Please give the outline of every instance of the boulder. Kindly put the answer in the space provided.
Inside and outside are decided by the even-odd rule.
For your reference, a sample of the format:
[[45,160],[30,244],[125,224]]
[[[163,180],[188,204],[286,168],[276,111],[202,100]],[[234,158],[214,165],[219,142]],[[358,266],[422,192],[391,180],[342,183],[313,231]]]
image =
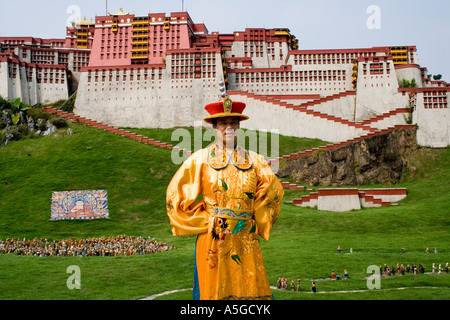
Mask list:
[[344,146],[330,150],[319,150],[310,155],[295,159],[285,159],[278,171],[278,177],[283,178],[290,177],[293,182],[299,184],[308,184],[312,186],[354,186],[366,184],[396,184],[402,179],[405,166],[402,155],[417,150],[416,129],[407,129],[401,128],[371,137],[365,138],[355,142],[351,142]]

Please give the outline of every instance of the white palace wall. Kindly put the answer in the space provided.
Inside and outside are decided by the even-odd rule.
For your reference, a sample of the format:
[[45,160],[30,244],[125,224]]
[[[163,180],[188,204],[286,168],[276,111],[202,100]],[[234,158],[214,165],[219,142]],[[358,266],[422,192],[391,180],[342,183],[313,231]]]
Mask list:
[[230,90],[239,90],[262,95],[279,94],[319,94],[323,96],[328,96],[352,89],[351,78],[351,66],[345,65],[323,65],[314,67],[298,66],[283,67],[278,69],[262,70],[254,70],[250,69],[236,70],[229,72],[229,84]]
[[419,65],[409,65],[406,67],[399,67],[395,69],[396,73],[397,79],[399,83],[404,79],[410,81],[413,79],[416,81],[417,87],[421,87],[425,86],[422,80],[422,74]]
[[311,114],[304,112],[287,108],[267,102],[253,99],[246,96],[238,95],[230,95],[231,99],[244,102],[247,105],[245,113],[251,118],[241,123],[241,128],[248,129],[266,131],[276,130],[280,135],[311,138],[315,138],[330,142],[339,142],[348,140],[366,133],[364,129],[351,126],[323,118],[317,117]]
[[380,130],[395,127],[393,126],[407,124],[406,120],[407,114],[406,112],[400,112],[393,115],[389,116],[377,121],[374,120],[369,124],[368,125],[373,128]]
[[[202,120],[207,114],[203,106],[219,99],[218,82],[223,79],[221,65],[217,61],[215,77],[197,78],[174,78],[170,68],[149,69],[147,77],[144,77],[143,69],[98,70],[84,71],[81,76],[75,111],[77,115],[118,127],[164,128],[181,127],[191,127],[199,123],[206,127]],[[308,113],[279,105],[268,100],[254,99],[244,94],[231,93],[231,99],[247,103],[246,113],[251,119],[242,123],[242,128],[257,130],[277,130],[282,135],[299,137],[316,138],[333,143],[349,140],[368,133],[367,128],[383,129],[405,123],[405,115],[403,111],[366,125],[365,129]],[[358,120],[366,120],[389,111],[407,107],[408,95],[399,93],[395,69],[391,68],[390,74],[359,77],[357,94],[344,94],[308,107],[308,109],[347,120],[354,121],[356,115]],[[419,98],[413,120],[419,124],[418,143],[424,146],[445,146],[449,144],[449,125],[448,109],[438,110],[424,110]],[[364,101],[371,104],[369,112],[363,107]],[[167,63],[172,64],[171,56],[168,56]],[[279,95],[283,93],[274,91]]]
[[[450,145],[450,110],[448,107],[448,103],[450,100],[450,89],[444,89],[434,88],[429,91],[425,88],[417,94],[417,98],[415,110],[413,114],[413,123],[418,123],[417,138],[417,143],[422,146],[437,148],[444,148]],[[437,102],[433,102],[435,98]]]
[[[356,91],[352,84],[353,63],[305,65],[290,55],[292,65],[272,65],[270,69],[228,69],[228,88],[232,100],[241,101],[247,104],[246,113],[251,119],[242,123],[242,128],[268,131],[277,130],[281,135],[311,138],[316,138],[333,143],[345,141],[367,134],[369,128],[383,129],[406,123],[404,110],[409,104],[409,95],[399,91],[399,81],[404,78],[410,80],[414,77],[419,87],[421,86],[420,68],[414,65],[396,68],[390,56],[358,57],[358,74]],[[173,54],[168,54],[165,66],[154,67],[136,66],[97,68],[88,68],[80,73],[80,83],[74,112],[80,116],[118,127],[167,128],[197,126],[208,115],[203,106],[219,99],[219,83],[224,77],[221,52],[214,52],[214,57],[204,58],[210,62],[193,65]],[[422,91],[417,94],[416,107],[413,116],[413,122],[418,124],[418,143],[423,146],[444,147],[450,144],[449,137],[450,120],[446,103],[436,108],[425,107],[426,101],[432,98],[433,92],[439,90],[438,97],[448,99],[447,89],[430,89],[432,93],[426,92]],[[280,102],[283,95],[298,95],[301,99],[285,100],[288,104],[301,105],[309,101],[306,109],[354,122],[367,122],[365,128],[298,110],[274,103],[269,99],[254,99],[245,92],[261,96],[276,95]],[[26,95],[44,101],[50,87],[43,90],[37,86],[35,91],[30,86]],[[374,116],[383,115],[390,111],[394,113],[373,121]],[[316,103],[311,103],[309,96],[315,96]],[[9,85],[10,90],[17,89],[14,85]],[[0,70],[0,77],[6,77]],[[266,63],[261,60],[257,65]]]
[[[131,74],[131,70],[113,70],[111,76],[114,81],[109,81],[109,71],[98,71],[98,82],[94,81],[95,71],[91,71],[91,81],[88,80],[89,72],[82,72],[80,82],[88,85],[80,85],[77,95],[75,113],[80,116],[107,124],[120,127],[163,128],[194,126],[197,121],[207,126],[201,121],[207,114],[203,107],[207,104],[219,100],[218,83],[221,79],[220,75],[215,78],[203,79],[166,79],[171,77],[167,69],[155,69],[155,80],[146,80],[141,76],[141,80],[136,80],[137,72],[135,68],[133,81],[129,81]],[[241,101],[247,104],[246,113],[251,119],[241,123],[244,129],[265,130],[278,130],[281,135],[316,138],[331,142],[338,142],[347,140],[366,133],[363,129],[350,126],[303,112],[242,96],[231,96],[232,100]],[[104,72],[106,81],[102,82]],[[118,75],[120,81],[115,81]],[[123,81],[124,76],[129,80]]]
[[144,67],[136,68],[97,70],[86,71],[81,73],[80,84],[77,94],[76,106],[74,112],[80,116],[114,126],[125,127],[157,128],[190,127],[207,116],[205,105],[219,100],[218,83],[223,79],[223,75],[220,54],[216,54],[215,72],[205,72],[211,76],[196,78],[189,73],[181,75],[175,68],[172,73],[172,56],[168,54],[166,62],[169,68],[160,67],[155,69],[149,68],[146,75]]
[[[92,83],[87,86],[81,85],[78,90],[75,111],[77,115],[111,125],[121,127],[166,128],[181,126],[193,126],[195,121],[201,121],[206,112],[203,108],[206,101],[218,101],[217,86],[216,88],[217,79],[165,80],[161,80],[151,80],[147,81]],[[88,72],[82,72],[80,83],[87,83]],[[130,70],[126,71],[119,71],[120,76],[126,75],[129,77]],[[118,72],[113,71],[113,78]]]
[[34,64],[29,65],[24,63],[20,64],[8,61],[2,61],[0,64],[0,95],[4,98],[10,100],[20,97],[23,103],[34,105],[38,103],[52,103],[61,100],[68,100],[68,95],[67,75],[64,69],[40,66],[39,68]]
[[8,63],[7,61],[1,62],[0,60],[0,96],[4,97],[2,98],[7,98],[9,95],[9,85],[4,85],[9,83],[8,74]]
[[287,43],[283,42],[282,43],[276,42],[254,41],[234,41],[231,47],[231,50],[226,52],[225,56],[228,58],[233,57],[251,57],[252,61],[252,68],[278,68],[284,64],[289,51]]
[[327,101],[321,102],[308,107],[309,110],[313,110],[322,113],[335,116],[336,117],[351,121],[355,121],[355,110],[356,94],[348,94],[341,97]]
[[393,110],[406,107],[408,103],[408,98],[398,92],[399,87],[395,68],[391,60],[387,59],[381,59],[375,62],[371,61],[359,61],[358,66],[357,91],[356,108],[356,121],[363,121]]

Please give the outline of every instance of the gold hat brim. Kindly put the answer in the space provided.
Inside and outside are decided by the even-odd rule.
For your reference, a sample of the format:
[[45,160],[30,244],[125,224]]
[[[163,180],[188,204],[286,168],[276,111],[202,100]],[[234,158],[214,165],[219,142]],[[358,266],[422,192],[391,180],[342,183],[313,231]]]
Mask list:
[[241,114],[239,113],[218,113],[211,116],[204,118],[204,121],[210,124],[212,124],[212,120],[214,119],[228,117],[239,117],[241,122],[249,119],[249,117]]

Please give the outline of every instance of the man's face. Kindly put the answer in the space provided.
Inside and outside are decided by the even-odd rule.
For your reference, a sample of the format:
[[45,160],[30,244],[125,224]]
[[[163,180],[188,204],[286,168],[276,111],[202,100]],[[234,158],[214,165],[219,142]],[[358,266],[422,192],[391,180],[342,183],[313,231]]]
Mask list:
[[235,144],[237,140],[237,131],[240,127],[240,119],[237,117],[226,117],[222,118],[217,118],[217,125],[213,125],[213,127],[217,133],[217,137],[220,143],[222,143],[226,147],[230,148],[234,148]]

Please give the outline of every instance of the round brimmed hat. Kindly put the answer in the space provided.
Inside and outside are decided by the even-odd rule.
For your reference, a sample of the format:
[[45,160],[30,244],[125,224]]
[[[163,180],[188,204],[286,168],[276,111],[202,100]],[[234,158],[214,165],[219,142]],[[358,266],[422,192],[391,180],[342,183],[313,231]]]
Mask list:
[[212,125],[212,120],[215,119],[225,117],[239,117],[241,121],[249,120],[248,116],[242,114],[242,113],[246,107],[246,104],[241,102],[234,102],[227,97],[227,98],[215,103],[208,104],[205,108],[208,112],[211,115],[205,118],[204,117],[204,121]]

